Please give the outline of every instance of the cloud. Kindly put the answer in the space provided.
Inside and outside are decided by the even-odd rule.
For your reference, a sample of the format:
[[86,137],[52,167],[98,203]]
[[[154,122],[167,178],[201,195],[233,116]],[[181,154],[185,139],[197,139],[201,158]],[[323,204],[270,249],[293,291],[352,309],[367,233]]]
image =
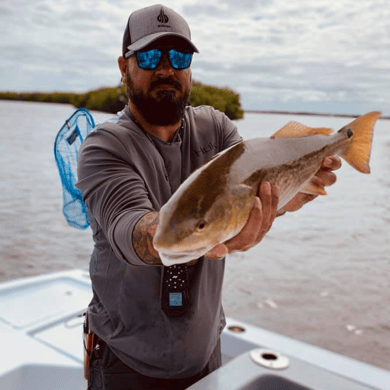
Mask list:
[[[292,104],[313,107],[314,102],[327,108],[339,109],[341,102],[352,109],[377,104],[379,108],[390,113],[390,39],[390,3],[386,0],[340,0],[336,3],[325,0],[308,1],[272,0],[189,0],[184,3],[180,0],[165,0],[164,4],[182,14],[190,25],[194,42],[201,52],[195,55],[192,68],[194,79],[212,85],[229,87],[240,93],[245,108],[261,108],[265,104]],[[0,90],[13,89],[52,90],[56,89],[82,91],[108,85],[117,85],[119,78],[116,61],[120,54],[123,31],[129,15],[134,10],[154,4],[153,0],[116,1],[112,0],[35,0],[14,0],[0,5],[0,30],[4,38],[0,43],[0,68],[3,77],[0,81]]]
[[[266,92],[274,95],[276,100],[296,100],[304,105],[306,101],[318,100],[322,97],[326,101],[334,100],[336,109],[338,101],[360,102],[368,98],[372,102],[376,102],[389,110],[383,103],[389,95],[389,79],[387,70],[390,64],[390,38],[388,21],[390,9],[389,4],[382,3],[383,7],[374,7],[368,2],[358,3],[347,1],[332,5],[324,2],[309,3],[287,2],[280,1],[274,3],[259,15],[255,12],[246,22],[246,29],[240,28],[245,18],[242,12],[238,12],[230,26],[229,35],[226,40],[219,32],[212,39],[220,42],[219,52],[213,45],[207,52],[200,62],[196,73],[218,84],[226,80],[245,95],[249,93],[260,95]],[[225,19],[220,21],[218,31],[226,31]],[[210,60],[218,52],[215,62]],[[199,64],[194,60],[195,69]]]
[[259,10],[263,10],[273,3],[273,0],[242,0],[238,1],[234,0],[222,0],[220,1],[198,1],[189,5],[184,5],[182,9],[184,14],[199,17],[206,17],[227,18],[232,19],[232,15],[237,15],[237,13],[250,12]]

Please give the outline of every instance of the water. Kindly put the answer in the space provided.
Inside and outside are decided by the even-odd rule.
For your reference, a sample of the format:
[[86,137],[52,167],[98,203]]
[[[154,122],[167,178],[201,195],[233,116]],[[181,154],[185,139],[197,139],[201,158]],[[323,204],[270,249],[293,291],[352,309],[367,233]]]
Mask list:
[[[390,207],[388,202],[390,186],[390,121],[380,120],[376,126],[371,164],[372,175],[362,175],[345,164],[338,174],[338,183],[328,190],[329,195],[307,205],[299,212],[288,214],[276,220],[272,229],[260,245],[249,252],[228,256],[223,294],[225,311],[227,315],[386,369],[390,369],[390,238]],[[61,214],[62,194],[60,181],[53,155],[54,138],[65,120],[75,110],[71,105],[64,105],[0,101],[0,281],[59,270],[75,268],[87,269],[92,246],[91,231],[80,231],[68,226]],[[345,118],[248,114],[237,124],[243,137],[268,136],[292,119],[310,126],[327,126],[338,129],[350,121]],[[108,118],[109,114],[92,113],[98,123]]]

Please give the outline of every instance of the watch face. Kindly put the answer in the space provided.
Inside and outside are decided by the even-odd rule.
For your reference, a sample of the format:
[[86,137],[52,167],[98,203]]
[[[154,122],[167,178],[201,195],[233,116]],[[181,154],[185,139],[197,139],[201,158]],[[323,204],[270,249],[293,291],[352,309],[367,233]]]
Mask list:
[[183,297],[181,292],[170,292],[169,295],[169,306],[181,307],[183,304]]

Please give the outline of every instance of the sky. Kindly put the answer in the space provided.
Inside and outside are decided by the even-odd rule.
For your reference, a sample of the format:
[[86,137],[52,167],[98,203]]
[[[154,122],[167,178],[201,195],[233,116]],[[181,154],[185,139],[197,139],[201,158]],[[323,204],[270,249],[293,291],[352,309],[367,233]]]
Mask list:
[[[186,19],[190,27],[193,41],[201,53],[194,55],[192,66],[193,79],[209,85],[231,89],[240,94],[242,107],[246,110],[279,110],[358,114],[380,109],[384,115],[390,115],[390,0],[165,0],[162,4],[173,9]],[[0,91],[61,91],[84,92],[102,87],[118,85],[121,80],[116,60],[121,53],[123,32],[131,12],[157,2],[147,0],[0,0]]]

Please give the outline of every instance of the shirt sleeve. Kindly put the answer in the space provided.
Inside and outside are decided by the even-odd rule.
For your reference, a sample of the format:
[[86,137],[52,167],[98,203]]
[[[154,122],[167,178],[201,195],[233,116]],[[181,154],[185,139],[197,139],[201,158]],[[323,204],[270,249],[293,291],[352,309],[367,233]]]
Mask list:
[[224,150],[242,141],[242,137],[238,133],[237,127],[234,122],[230,119],[223,113],[217,110],[213,109],[212,111],[215,123],[220,136],[220,144],[222,148],[221,150]]
[[118,257],[134,265],[147,265],[136,255],[132,242],[132,232],[139,219],[148,212],[154,211],[148,196],[144,181],[139,170],[139,166],[128,158],[129,154],[128,149],[113,133],[100,129],[88,137],[81,146],[78,167],[78,181],[76,185],[83,194],[83,199],[92,215],[103,232],[113,250]]

